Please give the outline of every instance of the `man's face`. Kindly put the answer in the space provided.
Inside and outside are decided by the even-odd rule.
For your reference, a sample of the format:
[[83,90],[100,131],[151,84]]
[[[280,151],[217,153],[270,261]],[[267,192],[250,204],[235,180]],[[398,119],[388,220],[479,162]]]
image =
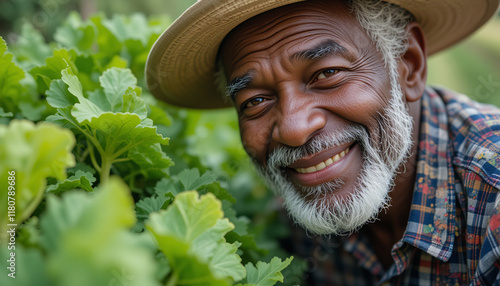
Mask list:
[[406,113],[399,88],[392,88],[389,72],[371,40],[358,25],[354,17],[342,2],[313,1],[287,6],[264,14],[245,22],[229,34],[222,47],[223,60],[229,80],[229,90],[238,113],[242,141],[245,149],[262,173],[285,200],[285,205],[299,223],[315,233],[339,233],[354,230],[371,218],[385,205],[396,169],[404,159],[410,145],[411,130],[407,128],[409,117]]

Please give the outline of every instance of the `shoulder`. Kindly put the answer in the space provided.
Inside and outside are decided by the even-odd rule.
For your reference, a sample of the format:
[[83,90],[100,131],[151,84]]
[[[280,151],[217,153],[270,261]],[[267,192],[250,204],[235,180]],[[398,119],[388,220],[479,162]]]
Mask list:
[[[463,95],[444,89],[433,90],[441,97],[444,103],[448,120],[448,129],[453,152],[453,164],[460,183],[465,192],[466,196],[461,203],[463,210],[466,214],[467,234],[467,248],[469,252],[468,258],[472,259],[475,271],[470,285],[491,285],[500,278],[500,203],[498,193],[500,189],[500,109],[494,106],[476,102]],[[462,194],[458,194],[459,202]]]
[[495,106],[476,102],[472,100],[465,95],[454,92],[450,90],[440,89],[434,89],[441,97],[445,104],[451,131],[458,139],[463,138],[474,138],[487,145],[490,142],[483,142],[484,140],[489,141],[494,140],[492,141],[498,145],[500,136],[500,109]]
[[487,226],[486,233],[482,244],[479,261],[473,279],[472,277],[471,285],[497,285],[498,281],[500,281],[500,206],[497,204]]
[[453,147],[453,164],[457,166],[476,173],[488,183],[498,189],[500,189],[500,108],[491,105],[478,103],[461,94],[456,93],[452,91],[443,89],[435,89],[442,99],[445,104],[448,118],[449,132],[450,139]]

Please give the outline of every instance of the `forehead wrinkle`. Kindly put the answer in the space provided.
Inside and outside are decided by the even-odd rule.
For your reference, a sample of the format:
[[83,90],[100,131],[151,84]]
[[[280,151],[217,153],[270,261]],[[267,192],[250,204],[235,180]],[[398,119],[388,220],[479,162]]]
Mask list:
[[[249,19],[242,23],[230,32],[230,34],[237,35],[248,36],[254,33],[263,34],[267,33],[283,23],[283,22],[292,21],[292,23],[297,23],[301,22],[307,24],[316,21],[319,23],[325,23],[325,20],[332,20],[330,13],[321,9],[313,7],[303,7],[301,6],[289,11],[282,11],[278,13],[272,10]],[[287,25],[286,26],[280,30],[286,29]],[[306,4],[304,2],[300,4]],[[286,6],[281,8],[288,7]]]
[[[251,45],[258,45],[262,46],[261,50],[266,49],[264,43],[270,46],[276,44],[272,42],[272,38],[286,30],[303,24],[284,25],[278,29],[279,28],[275,28],[284,22],[289,21],[296,18],[304,18],[307,24],[312,22],[310,20],[314,17],[309,17],[302,15],[297,15],[292,17],[284,18],[273,18],[272,20],[258,25],[237,27],[236,29],[232,31],[230,36],[227,38],[239,39],[236,41],[238,48],[234,52],[235,57],[238,57],[242,50],[246,48]],[[252,37],[257,37],[260,39],[258,41],[254,41]],[[250,23],[242,23],[250,25]]]
[[312,48],[296,52],[290,56],[290,61],[295,61],[314,60],[334,55],[342,55],[348,58],[348,53],[347,49],[331,39],[327,39],[313,47]]
[[[240,37],[239,48],[234,52],[233,64],[235,64],[242,59],[250,55],[262,52],[266,52],[270,53],[279,48],[278,44],[283,43],[283,45],[289,44],[291,42],[298,41],[312,37],[316,38],[320,37],[327,38],[333,38],[337,39],[350,37],[347,35],[342,35],[343,31],[335,31],[324,29],[319,29],[316,27],[297,30],[293,28],[304,25],[301,23],[294,23],[296,24],[289,25],[264,38],[262,38],[257,41],[252,41],[248,43],[251,40],[246,37]],[[330,40],[335,43],[328,47],[325,46],[325,49],[330,49],[331,52],[336,52],[351,60],[354,56],[342,45],[335,41]],[[282,33],[285,30],[291,30],[294,32],[287,32],[286,34],[279,37],[274,37],[278,34]],[[247,49],[252,46],[251,52],[244,54],[245,49]],[[315,22],[310,22],[307,24],[315,24]],[[295,58],[299,59],[296,55]],[[303,36],[299,35],[303,34]]]
[[247,20],[231,31],[224,42],[233,42],[227,46],[232,48],[234,56],[238,55],[247,45],[251,38],[259,37],[267,38],[272,37],[267,33],[275,34],[290,27],[290,25],[284,25],[298,23],[307,25],[316,23],[324,25],[329,25],[333,28],[344,22],[350,22],[355,18],[343,2],[337,1],[328,2],[322,1],[307,1],[288,5],[263,13]]
[[[234,51],[234,59],[239,59],[234,62],[236,62],[245,57],[251,54],[265,51],[269,50],[274,46],[298,34],[305,32],[317,31],[317,29],[311,29],[293,32],[283,33],[283,31],[294,29],[295,27],[303,25],[303,23],[297,23],[290,25],[286,25],[280,29],[275,31],[271,31],[274,27],[269,28],[264,31],[260,32],[255,31],[250,33],[235,34],[238,36],[239,40],[235,46],[238,47]],[[248,47],[252,47],[251,53],[245,54],[244,50],[250,48]],[[259,39],[257,40],[249,36],[258,36]],[[290,19],[290,18],[279,21],[282,22]],[[284,34],[284,35],[277,37],[280,34]]]
[[[293,16],[289,16],[285,18],[279,17],[272,18],[268,21],[263,23],[259,23],[258,25],[253,24],[244,22],[243,24],[253,25],[251,26],[243,26],[235,29],[236,33],[244,37],[254,34],[254,33],[259,34],[263,34],[265,35],[269,33],[273,35],[280,32],[285,29],[291,26],[285,24],[283,28],[275,28],[287,21],[293,20],[293,24],[299,22],[302,17],[304,23],[310,23],[314,18],[318,18],[318,16],[295,15]],[[279,29],[275,32],[273,32],[274,29]]]

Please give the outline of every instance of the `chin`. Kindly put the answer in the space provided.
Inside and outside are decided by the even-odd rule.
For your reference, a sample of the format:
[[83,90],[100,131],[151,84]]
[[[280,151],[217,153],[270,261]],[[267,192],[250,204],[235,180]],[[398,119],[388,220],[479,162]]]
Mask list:
[[315,188],[316,190],[297,188],[290,183],[281,186],[280,196],[284,199],[284,206],[295,222],[305,229],[312,233],[321,235],[328,234],[338,235],[349,234],[356,231],[364,225],[375,219],[380,211],[389,206],[389,193],[392,186],[392,177],[386,174],[382,176],[381,172],[376,172],[379,179],[374,181],[375,175],[368,176],[372,178],[360,178],[359,183],[355,186],[350,188],[341,182],[331,182]]

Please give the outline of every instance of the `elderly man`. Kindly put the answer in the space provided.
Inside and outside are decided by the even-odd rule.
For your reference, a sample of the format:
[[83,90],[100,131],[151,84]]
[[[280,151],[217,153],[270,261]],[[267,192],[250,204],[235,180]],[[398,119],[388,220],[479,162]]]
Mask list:
[[[372,285],[387,283],[394,285],[498,285],[500,281],[500,209],[497,198],[500,182],[500,111],[494,107],[481,105],[450,91],[426,87],[427,55],[448,47],[470,34],[495,13],[499,0],[385,0],[317,0],[301,2],[294,0],[201,0],[184,13],[160,38],[151,51],[147,66],[147,79],[151,92],[159,98],[175,105],[198,108],[214,108],[233,105],[237,110],[243,146],[269,184],[284,200],[284,205],[296,223],[312,234],[328,235],[318,240],[295,233],[291,239],[297,252],[314,262],[308,285]],[[318,247],[324,247],[325,241],[330,255],[318,257]]]

